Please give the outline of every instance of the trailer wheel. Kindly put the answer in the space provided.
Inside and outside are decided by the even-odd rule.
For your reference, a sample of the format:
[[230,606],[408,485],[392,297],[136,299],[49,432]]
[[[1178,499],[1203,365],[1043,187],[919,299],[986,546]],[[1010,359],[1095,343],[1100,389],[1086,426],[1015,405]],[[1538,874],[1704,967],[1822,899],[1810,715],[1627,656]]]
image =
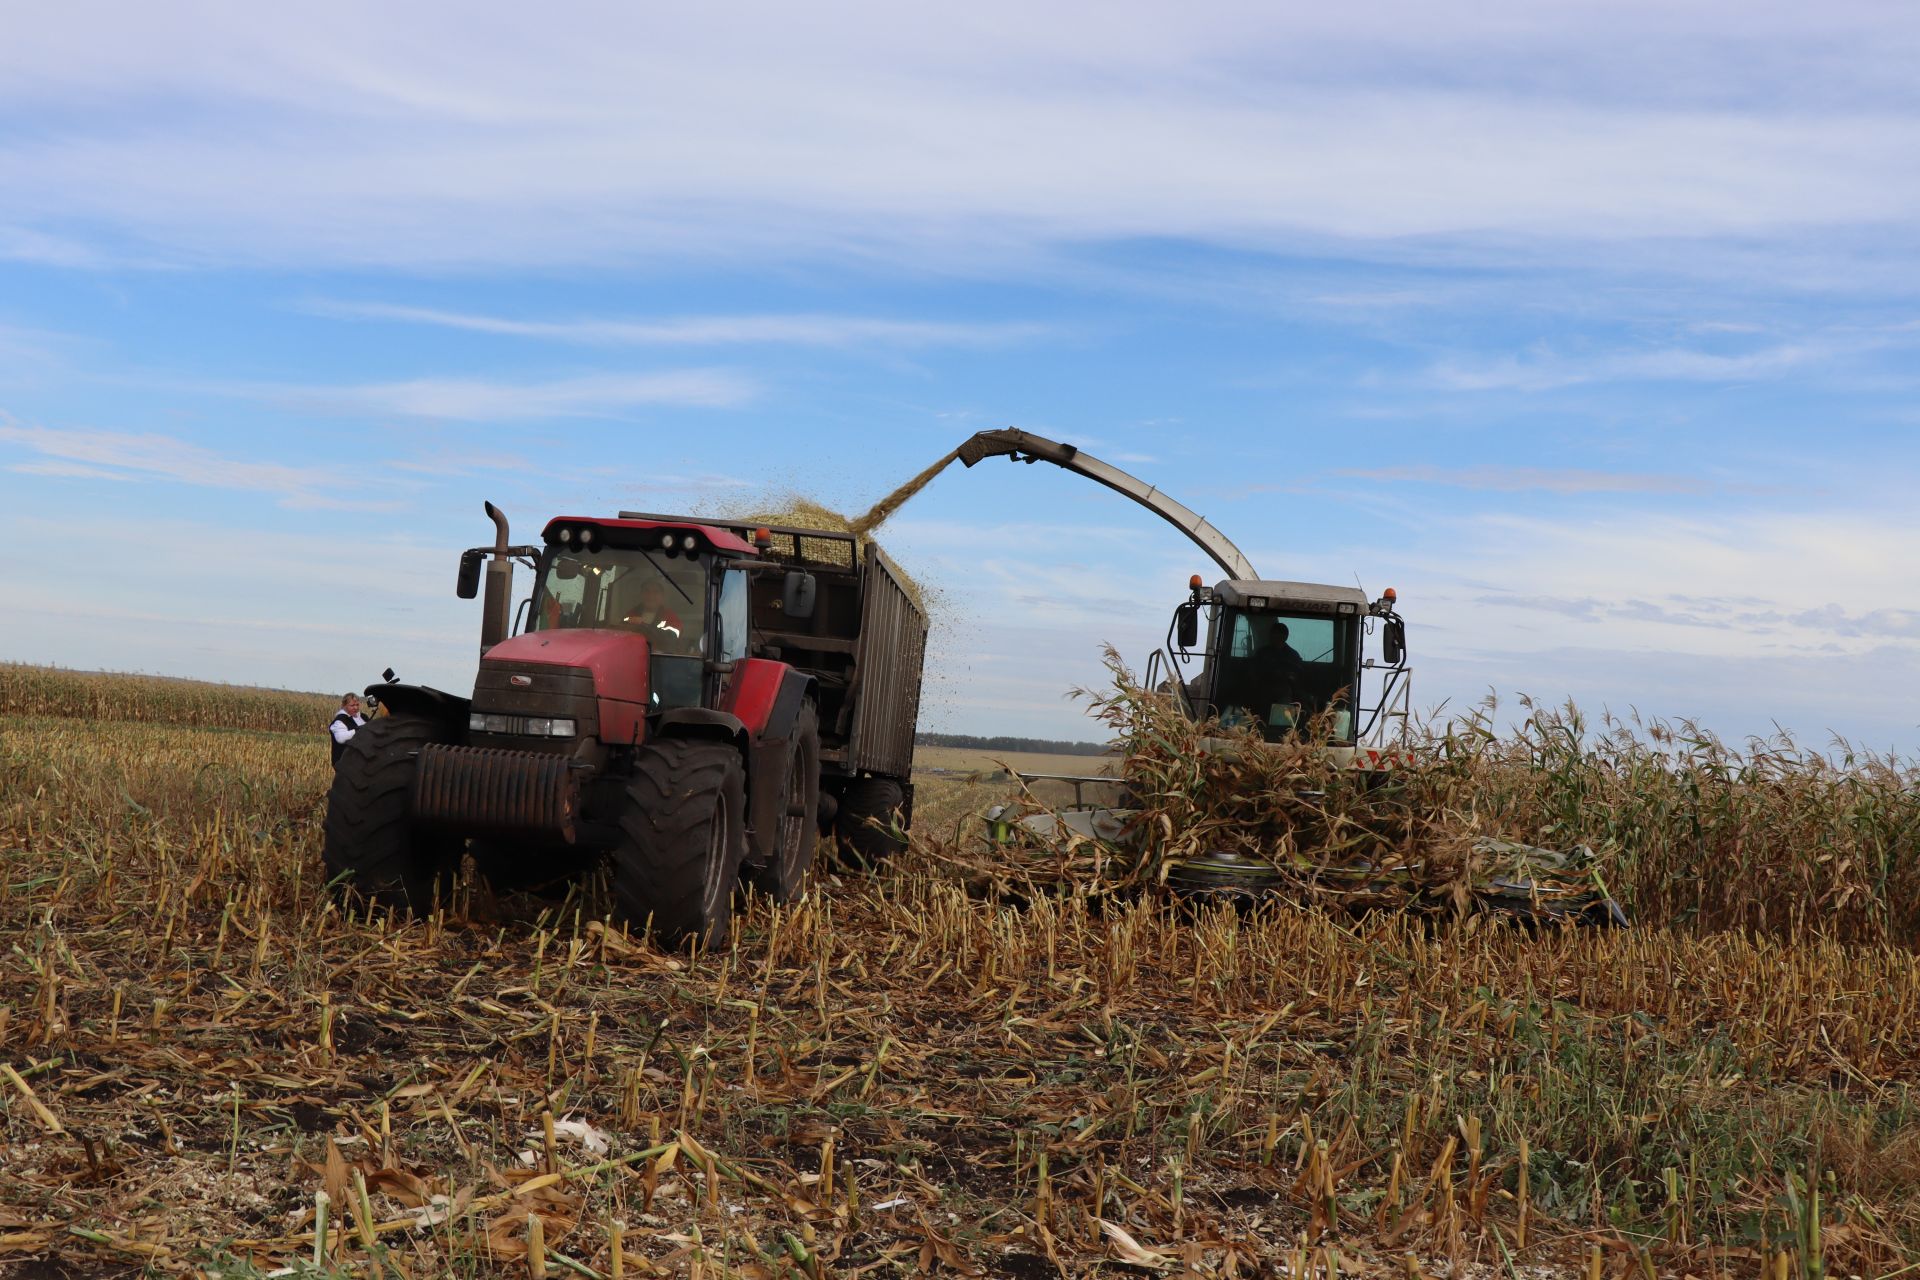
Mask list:
[[783,790],[773,857],[768,866],[748,869],[748,880],[781,904],[796,898],[814,855],[819,832],[817,818],[820,796],[819,736],[817,714],[812,704],[805,704],[797,717],[785,762],[787,776]]
[[637,751],[619,826],[621,835],[611,852],[611,886],[618,915],[634,926],[650,925],[664,946],[679,947],[691,939],[711,948],[725,941],[729,932],[733,891],[745,852],[744,771],[738,751],[729,743],[668,738]]
[[459,872],[462,838],[417,828],[411,820],[411,792],[420,748],[446,739],[438,722],[419,716],[389,715],[368,721],[356,731],[340,758],[329,793],[322,857],[329,880],[345,902],[370,901],[390,910],[425,915],[446,898]]
[[841,864],[855,868],[873,868],[907,848],[906,830],[909,822],[903,790],[898,781],[890,778],[869,777],[850,780],[842,791],[835,819],[836,850]]

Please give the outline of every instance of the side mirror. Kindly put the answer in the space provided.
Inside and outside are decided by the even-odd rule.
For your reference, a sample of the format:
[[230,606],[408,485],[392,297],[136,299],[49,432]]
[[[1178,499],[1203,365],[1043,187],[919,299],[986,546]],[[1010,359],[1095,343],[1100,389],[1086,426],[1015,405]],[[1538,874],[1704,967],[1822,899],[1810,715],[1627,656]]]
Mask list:
[[475,548],[464,551],[461,556],[457,579],[456,594],[460,599],[471,599],[477,596],[479,587],[480,575],[485,554],[484,550]]
[[1386,620],[1382,633],[1383,657],[1387,666],[1399,666],[1404,659],[1406,646],[1404,624],[1398,617]]
[[532,597],[530,596],[523,599],[517,609],[512,630],[512,635],[518,635],[522,633],[530,616]]
[[783,584],[782,609],[785,616],[792,621],[803,621],[811,618],[815,609],[817,585],[814,575],[800,571],[789,571],[785,576]]
[[1189,603],[1177,607],[1177,645],[1183,651],[1189,651],[1197,646],[1199,629],[1198,610],[1196,605]]

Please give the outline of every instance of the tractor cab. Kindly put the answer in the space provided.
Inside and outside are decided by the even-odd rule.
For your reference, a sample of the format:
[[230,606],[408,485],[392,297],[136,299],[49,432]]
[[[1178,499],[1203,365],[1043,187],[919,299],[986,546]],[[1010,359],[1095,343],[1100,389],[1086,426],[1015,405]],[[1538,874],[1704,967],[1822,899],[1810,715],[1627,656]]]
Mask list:
[[[1395,593],[1390,589],[1374,602],[1356,588],[1285,581],[1229,580],[1205,588],[1197,575],[1190,582],[1190,596],[1174,613],[1164,662],[1195,717],[1217,716],[1225,726],[1252,725],[1269,742],[1311,734],[1322,737],[1336,750],[1383,743],[1404,727],[1409,693],[1403,620],[1394,612]],[[1378,661],[1365,655],[1366,635],[1378,629],[1382,651]],[[1363,677],[1368,670],[1380,673],[1371,704],[1364,701]],[[1179,677],[1197,658],[1201,670],[1190,678]],[[1206,622],[1204,645],[1200,637],[1202,616]]]
[[643,521],[558,519],[549,523],[526,621],[529,634],[585,629],[643,637],[648,658],[649,706],[655,710],[710,705],[714,692],[706,687],[720,664],[729,664],[747,656],[749,566],[758,560],[755,548],[732,531],[706,526]]

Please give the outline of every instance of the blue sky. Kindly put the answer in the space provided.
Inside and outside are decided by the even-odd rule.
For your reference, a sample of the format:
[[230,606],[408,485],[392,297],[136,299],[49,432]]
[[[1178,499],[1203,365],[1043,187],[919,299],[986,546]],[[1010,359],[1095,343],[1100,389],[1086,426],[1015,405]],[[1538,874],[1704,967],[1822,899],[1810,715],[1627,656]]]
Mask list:
[[[1267,574],[1400,590],[1424,705],[1471,705],[1490,690],[1703,722],[1735,738],[1785,725],[1810,742],[1920,747],[1917,466],[1920,419],[1920,16],[1900,5],[1573,4],[968,6],[964,13],[857,4],[711,9],[337,4],[307,9],[72,4],[14,19],[0,48],[0,533],[9,538],[0,657],[327,688],[360,684],[384,666],[459,690],[471,682],[477,610],[450,593],[457,550],[486,539],[485,497],[530,531],[556,511],[737,510],[784,489],[856,511],[978,428],[1015,425],[1082,444],[1209,515]],[[884,531],[889,550],[941,592],[928,727],[1077,737],[1093,732],[1063,690],[1098,678],[1102,641],[1142,659],[1200,557],[1174,531],[1102,489],[1049,469],[995,464],[945,474]]]

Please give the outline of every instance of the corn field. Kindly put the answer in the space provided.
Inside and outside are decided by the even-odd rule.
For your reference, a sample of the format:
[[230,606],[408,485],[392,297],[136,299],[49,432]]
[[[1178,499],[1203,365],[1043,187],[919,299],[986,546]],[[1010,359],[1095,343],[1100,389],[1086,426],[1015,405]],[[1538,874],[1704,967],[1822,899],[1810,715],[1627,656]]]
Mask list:
[[321,704],[285,732],[258,693],[0,667],[0,1264],[228,1275],[813,1277],[931,1275],[1892,1277],[1920,1256],[1920,962],[1914,955],[1911,779],[1898,762],[1736,758],[1713,743],[1584,735],[1566,712],[1537,716],[1517,739],[1460,728],[1431,755],[1429,793],[1476,830],[1588,842],[1640,923],[1626,931],[1526,930],[1475,919],[1183,907],[1152,893],[1058,892],[966,875],[985,788],[927,781],[911,856],[871,877],[819,873],[800,902],[749,902],[727,950],[668,954],[606,922],[592,886],[563,901],[492,897],[476,883],[429,921],[343,913],[320,884],[319,821],[329,777]]

